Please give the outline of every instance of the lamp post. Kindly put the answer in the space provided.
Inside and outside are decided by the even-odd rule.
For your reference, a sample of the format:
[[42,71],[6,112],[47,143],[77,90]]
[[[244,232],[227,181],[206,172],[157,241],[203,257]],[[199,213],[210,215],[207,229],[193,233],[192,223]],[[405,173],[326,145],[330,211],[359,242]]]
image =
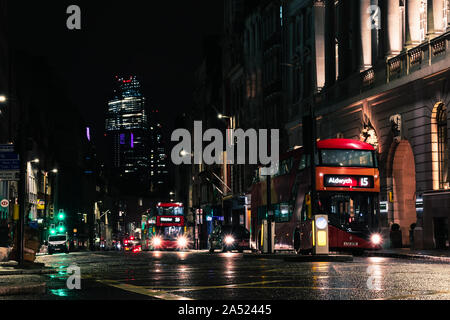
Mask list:
[[[58,173],[58,169],[54,169],[50,171],[44,171],[44,218],[46,228],[48,225],[49,216],[48,211],[48,206],[49,208],[48,202],[50,202],[48,198],[48,186],[50,178],[50,173],[52,173],[56,175]],[[54,192],[53,188],[51,188],[53,196]],[[53,184],[53,178],[52,180],[52,186]]]
[[[221,119],[228,119],[229,121],[229,129],[232,130],[234,129],[234,117],[228,116],[222,114],[218,114],[218,118]],[[223,163],[224,169],[224,178],[225,182],[224,185],[230,190],[232,189],[228,187],[227,181],[228,182],[227,176],[228,170],[228,162],[226,158],[225,158]],[[231,146],[235,145],[234,144],[233,134],[231,132],[231,136],[228,136],[228,140]],[[225,209],[223,197],[222,195],[222,213],[225,218]],[[225,168],[227,169],[225,172]],[[226,190],[224,193],[225,194]]]

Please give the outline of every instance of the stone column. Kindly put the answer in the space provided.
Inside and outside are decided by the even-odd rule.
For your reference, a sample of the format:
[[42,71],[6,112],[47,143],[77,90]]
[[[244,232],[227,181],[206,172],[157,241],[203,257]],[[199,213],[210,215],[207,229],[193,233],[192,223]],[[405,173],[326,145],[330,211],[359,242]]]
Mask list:
[[446,30],[449,31],[450,31],[450,0],[443,0],[446,2],[445,9],[446,11],[447,9],[447,23]]
[[316,74],[316,83],[317,89],[323,88],[325,85],[325,32],[324,28],[325,24],[325,8],[323,2],[315,1],[313,7],[314,34],[315,44],[315,58],[316,68],[315,66]]
[[409,47],[413,47],[417,45],[421,42],[420,27],[420,10],[421,0],[406,0],[406,41],[405,46]]
[[350,37],[351,5],[353,0],[340,0],[339,3],[338,29],[339,53],[339,79],[342,80],[348,77],[351,72],[351,52],[349,47],[350,45]]
[[335,0],[325,0],[325,55],[326,77],[326,86],[328,87],[332,86],[335,82],[336,78],[336,71],[335,40],[336,36],[335,23]]
[[444,32],[447,27],[443,19],[444,15],[444,10],[447,10],[447,6],[444,6],[444,4],[447,4],[446,0],[428,0],[427,15],[428,34],[432,37],[440,34]]
[[402,39],[400,24],[400,9],[398,0],[387,0],[387,35],[387,50],[386,55],[389,57],[395,56],[401,52],[402,48],[401,37]]
[[359,68],[361,72],[372,67],[372,40],[371,36],[372,32],[371,15],[369,8],[371,4],[371,0],[359,0],[359,8],[360,16],[359,25],[360,29],[359,40],[360,53],[359,58]]

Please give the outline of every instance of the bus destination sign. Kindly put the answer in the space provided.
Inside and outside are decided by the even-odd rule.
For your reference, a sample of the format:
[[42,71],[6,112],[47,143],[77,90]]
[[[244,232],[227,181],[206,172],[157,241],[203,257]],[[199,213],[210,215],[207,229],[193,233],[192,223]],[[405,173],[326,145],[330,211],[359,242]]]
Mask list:
[[324,187],[337,187],[360,188],[374,188],[374,180],[373,176],[355,176],[333,175],[324,175]]
[[157,218],[156,225],[159,226],[183,226],[184,224],[184,217],[182,216],[158,216]]

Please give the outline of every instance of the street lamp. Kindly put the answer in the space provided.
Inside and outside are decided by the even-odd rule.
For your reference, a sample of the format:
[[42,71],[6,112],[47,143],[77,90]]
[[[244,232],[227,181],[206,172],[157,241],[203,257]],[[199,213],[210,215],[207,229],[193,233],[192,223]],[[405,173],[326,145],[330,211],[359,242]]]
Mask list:
[[[55,169],[49,172],[45,171],[44,172],[44,217],[45,225],[48,225],[48,221],[49,217],[48,212],[49,204],[50,200],[48,194],[48,190],[50,178],[50,173],[58,174],[57,173],[58,171]],[[51,183],[52,187],[52,191],[53,189],[53,178]],[[52,193],[53,195],[53,190]]]
[[180,153],[180,154],[182,157],[186,157],[192,154],[190,154],[190,153],[184,150],[183,149]]
[[5,95],[0,95],[0,103],[5,103],[7,99]]
[[223,118],[227,119],[231,119],[233,117],[226,116],[222,114],[218,114],[218,118],[221,119],[225,119]]

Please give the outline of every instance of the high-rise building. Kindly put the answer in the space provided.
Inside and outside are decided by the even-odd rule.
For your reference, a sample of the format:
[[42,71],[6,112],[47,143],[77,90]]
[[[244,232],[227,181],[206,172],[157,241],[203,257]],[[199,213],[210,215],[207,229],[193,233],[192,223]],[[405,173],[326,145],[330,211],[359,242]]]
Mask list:
[[106,119],[106,135],[109,139],[110,147],[112,152],[111,159],[111,164],[117,178],[119,179],[124,190],[128,192],[133,192],[140,191],[145,192],[150,190],[149,150],[150,134],[148,116],[146,110],[146,100],[142,93],[140,80],[133,76],[126,78],[116,76],[114,82],[115,86],[112,100],[109,101]]
[[169,167],[168,160],[168,154],[167,152],[164,138],[163,127],[157,120],[158,109],[154,109],[152,112],[152,120],[150,123],[150,169],[151,191],[156,194],[165,195],[168,193],[168,171]]

